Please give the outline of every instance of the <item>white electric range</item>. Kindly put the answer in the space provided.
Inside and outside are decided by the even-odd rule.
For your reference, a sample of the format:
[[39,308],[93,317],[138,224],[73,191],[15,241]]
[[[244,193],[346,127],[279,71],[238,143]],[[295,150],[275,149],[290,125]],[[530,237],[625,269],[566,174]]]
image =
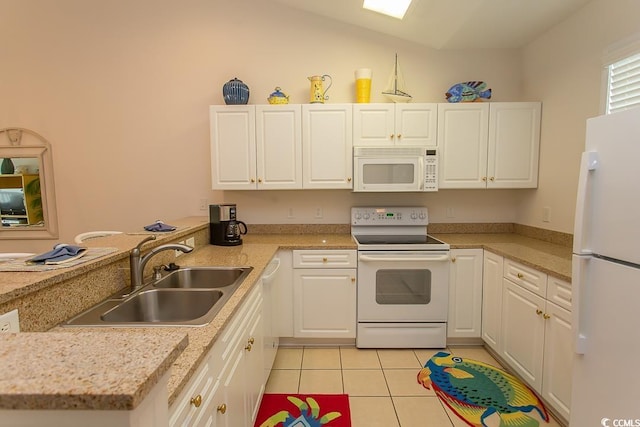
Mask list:
[[425,207],[352,207],[351,212],[351,234],[357,244],[358,255],[357,306],[357,329],[356,346],[360,348],[444,348],[446,344],[446,330],[448,306],[449,256],[449,245],[427,234],[428,212]]

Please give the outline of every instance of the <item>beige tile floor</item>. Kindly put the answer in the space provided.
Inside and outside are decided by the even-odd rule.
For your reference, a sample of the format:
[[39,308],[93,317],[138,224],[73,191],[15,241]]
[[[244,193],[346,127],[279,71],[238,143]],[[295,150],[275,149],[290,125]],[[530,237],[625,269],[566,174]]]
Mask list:
[[[468,427],[440,401],[433,392],[418,384],[416,378],[418,371],[434,353],[441,350],[403,349],[359,349],[352,347],[318,348],[309,347],[299,348],[279,348],[266,389],[266,393],[306,393],[349,394],[352,427]],[[498,362],[481,347],[453,347],[446,350],[453,354],[500,366]],[[552,418],[550,422],[540,426],[561,427]],[[490,426],[499,425],[498,420],[489,418]]]

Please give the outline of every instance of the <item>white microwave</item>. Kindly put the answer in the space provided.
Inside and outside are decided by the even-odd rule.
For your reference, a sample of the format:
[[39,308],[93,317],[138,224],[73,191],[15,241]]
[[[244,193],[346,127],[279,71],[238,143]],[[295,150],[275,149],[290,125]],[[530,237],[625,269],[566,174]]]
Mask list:
[[438,172],[437,149],[430,147],[354,147],[354,192],[422,192],[438,190]]

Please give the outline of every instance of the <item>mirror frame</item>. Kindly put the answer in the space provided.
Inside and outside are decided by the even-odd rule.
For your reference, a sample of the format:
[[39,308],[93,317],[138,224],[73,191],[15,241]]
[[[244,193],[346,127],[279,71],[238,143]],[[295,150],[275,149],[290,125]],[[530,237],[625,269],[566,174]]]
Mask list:
[[39,162],[39,173],[44,225],[40,226],[6,227],[0,227],[0,240],[17,239],[57,239],[59,235],[57,215],[53,168],[53,161],[51,144],[43,137],[37,133],[28,129],[15,127],[0,129],[0,158],[37,158]]

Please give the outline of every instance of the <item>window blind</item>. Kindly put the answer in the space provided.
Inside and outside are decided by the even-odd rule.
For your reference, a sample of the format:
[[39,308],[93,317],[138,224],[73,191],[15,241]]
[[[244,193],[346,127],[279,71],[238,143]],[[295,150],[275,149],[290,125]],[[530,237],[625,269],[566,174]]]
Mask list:
[[607,114],[627,109],[636,106],[640,106],[640,53],[638,53],[615,62],[608,66]]

